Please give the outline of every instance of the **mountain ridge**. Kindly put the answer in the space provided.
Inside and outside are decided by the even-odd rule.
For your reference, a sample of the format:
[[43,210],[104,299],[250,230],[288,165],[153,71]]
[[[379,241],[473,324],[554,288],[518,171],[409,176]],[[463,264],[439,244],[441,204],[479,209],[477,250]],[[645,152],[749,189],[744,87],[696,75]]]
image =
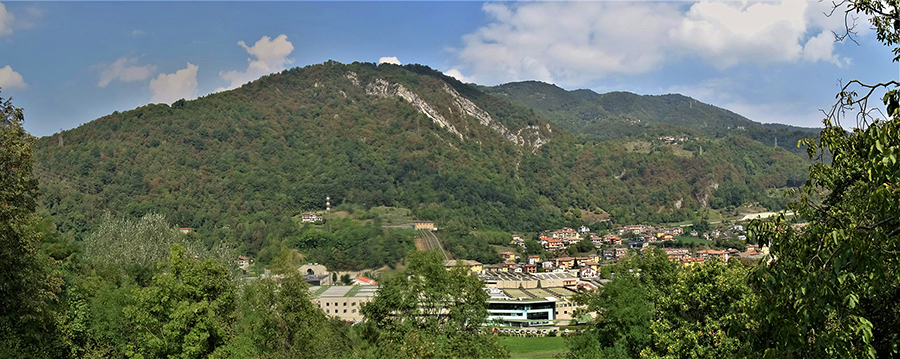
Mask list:
[[530,108],[460,82],[424,65],[340,64],[332,61],[269,75],[236,89],[169,105],[155,104],[105,116],[83,126],[39,139],[35,148],[36,173],[42,182],[43,208],[57,218],[60,230],[82,236],[90,232],[104,211],[134,219],[148,212],[160,212],[179,226],[197,228],[207,243],[231,242],[250,255],[302,234],[291,218],[301,212],[323,208],[326,195],[336,204],[351,203],[365,207],[383,205],[411,208],[416,218],[436,220],[447,232],[448,247],[456,258],[476,258],[486,244],[467,239],[473,229],[491,228],[521,232],[535,232],[557,227],[583,224],[580,212],[608,212],[616,222],[644,221],[661,223],[691,219],[702,206],[722,207],[752,200],[778,207],[781,200],[767,195],[766,190],[795,184],[806,176],[803,161],[789,153],[739,136],[693,137],[670,143],[652,138],[587,143]]
[[801,139],[818,136],[819,129],[780,124],[766,124],[753,121],[732,111],[699,101],[683,94],[640,95],[625,91],[614,91],[601,94],[587,89],[566,90],[555,85],[538,81],[522,81],[480,88],[489,93],[501,96],[517,103],[528,106],[560,126],[589,140],[606,140],[629,136],[674,134],[679,131],[692,135],[721,136],[727,134],[741,135],[777,147],[779,137],[786,149],[800,156],[805,156],[805,150],[794,145]]

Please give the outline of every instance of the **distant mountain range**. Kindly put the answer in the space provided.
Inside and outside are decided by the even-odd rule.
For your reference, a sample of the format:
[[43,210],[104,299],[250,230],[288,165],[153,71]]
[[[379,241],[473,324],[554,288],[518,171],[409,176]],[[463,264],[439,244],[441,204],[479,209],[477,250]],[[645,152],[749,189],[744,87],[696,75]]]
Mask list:
[[[145,106],[108,115],[76,128],[39,139],[34,156],[43,194],[43,207],[56,218],[59,229],[81,237],[90,232],[104,211],[133,218],[155,210],[181,227],[192,227],[206,242],[231,241],[248,254],[299,233],[291,217],[306,211],[323,209],[326,195],[333,203],[409,207],[418,218],[437,220],[447,237],[464,238],[473,230],[498,229],[513,232],[537,231],[607,219],[620,223],[681,221],[691,219],[700,207],[728,208],[747,202],[761,202],[771,208],[779,207],[784,199],[767,193],[774,188],[800,185],[806,178],[806,162],[795,154],[766,142],[766,136],[793,133],[813,134],[805,129],[763,126],[731,112],[678,95],[642,96],[620,92],[599,95],[587,90],[566,91],[551,85],[535,82],[513,83],[490,88],[464,84],[426,66],[359,63],[343,64],[331,61],[263,77],[236,90],[209,95],[195,100]],[[463,244],[448,248],[458,255],[472,249]]]
[[798,140],[817,136],[821,129],[799,127],[782,124],[763,124],[752,121],[736,113],[678,94],[656,95],[639,95],[627,92],[613,92],[601,94],[585,89],[568,91],[551,84],[534,81],[525,81],[490,87],[480,87],[483,91],[532,108],[561,127],[592,140],[603,140],[616,139],[625,136],[637,136],[651,134],[669,134],[680,131],[693,135],[722,136],[726,134],[744,136],[771,146],[779,146],[805,157],[805,149],[796,148]]

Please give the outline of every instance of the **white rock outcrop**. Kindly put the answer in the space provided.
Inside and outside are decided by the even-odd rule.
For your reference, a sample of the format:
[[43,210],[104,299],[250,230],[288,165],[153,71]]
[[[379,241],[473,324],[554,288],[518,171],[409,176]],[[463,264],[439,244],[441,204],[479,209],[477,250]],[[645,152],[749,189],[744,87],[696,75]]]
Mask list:
[[352,84],[358,87],[360,87],[360,83],[358,79],[358,77],[356,73],[351,71],[346,74],[345,77],[350,80]]
[[[530,148],[532,153],[536,152],[538,148],[547,142],[542,136],[542,128],[538,126],[530,126],[522,127],[515,133],[496,120],[492,118],[490,114],[460,94],[448,84],[443,84],[443,90],[452,97],[453,103],[447,110],[450,116],[470,116],[474,118],[481,124],[490,128],[514,144],[526,148]],[[401,98],[412,105],[415,109],[429,118],[443,128],[457,136],[462,140],[466,139],[464,135],[434,107],[409,89],[399,83],[391,83],[383,79],[377,79],[365,86],[366,94],[374,96],[394,98]],[[354,72],[349,72],[344,76],[355,86],[362,88],[358,75]],[[468,134],[468,128],[465,121],[460,124]],[[546,131],[552,132],[548,123]]]
[[444,84],[444,91],[451,95],[453,97],[455,106],[462,112],[477,119],[482,125],[489,127],[515,144],[525,143],[523,142],[506,127],[492,118],[487,112],[483,110],[466,98],[461,96],[457,91],[446,84]]
[[416,109],[431,119],[441,127],[456,135],[461,139],[464,139],[463,135],[439,113],[430,105],[416,94],[402,85],[396,83],[392,84],[382,79],[376,79],[375,81],[367,85],[365,89],[367,94],[382,97],[399,97],[410,103]]

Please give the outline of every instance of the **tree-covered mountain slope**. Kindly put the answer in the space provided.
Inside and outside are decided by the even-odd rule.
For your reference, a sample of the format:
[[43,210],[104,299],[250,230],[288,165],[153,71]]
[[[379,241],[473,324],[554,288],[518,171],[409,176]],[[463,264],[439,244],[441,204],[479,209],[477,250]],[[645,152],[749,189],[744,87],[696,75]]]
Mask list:
[[639,95],[627,92],[612,92],[601,94],[585,89],[568,91],[551,84],[533,81],[504,84],[492,87],[480,87],[484,91],[530,107],[559,126],[592,140],[607,140],[630,136],[650,135],[654,136],[687,134],[692,135],[723,136],[727,135],[744,136],[770,146],[779,146],[802,156],[806,150],[797,147],[798,140],[818,136],[819,129],[798,127],[779,124],[763,124],[755,122],[733,112],[678,94],[654,95]]
[[[583,141],[547,121],[530,108],[457,81],[427,67],[328,62],[267,76],[236,89],[170,105],[156,104],[106,116],[74,129],[39,139],[35,149],[35,171],[41,182],[43,207],[56,218],[60,230],[82,236],[90,232],[104,212],[135,218],[157,211],[181,227],[192,227],[207,243],[232,242],[249,255],[266,246],[303,235],[291,217],[306,211],[323,210],[327,195],[333,204],[384,205],[411,208],[417,218],[437,220],[448,238],[464,239],[472,229],[494,228],[525,233],[581,223],[591,213],[609,212],[615,222],[666,222],[690,219],[701,206],[725,207],[756,200],[777,208],[781,199],[767,196],[766,190],[800,183],[805,177],[805,161],[787,151],[734,135],[686,137],[675,141],[632,139],[596,143]],[[453,245],[456,258],[466,258],[478,245]]]

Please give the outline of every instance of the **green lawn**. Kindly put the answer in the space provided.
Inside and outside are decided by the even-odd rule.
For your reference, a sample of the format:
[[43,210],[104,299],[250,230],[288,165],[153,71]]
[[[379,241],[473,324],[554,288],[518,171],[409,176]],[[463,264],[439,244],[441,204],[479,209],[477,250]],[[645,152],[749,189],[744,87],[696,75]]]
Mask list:
[[554,355],[565,351],[565,342],[563,337],[499,337],[500,343],[506,347],[512,358],[552,359]]
[[678,242],[684,243],[686,244],[690,243],[705,244],[711,244],[712,242],[708,240],[702,238],[686,236],[679,236],[674,239]]

